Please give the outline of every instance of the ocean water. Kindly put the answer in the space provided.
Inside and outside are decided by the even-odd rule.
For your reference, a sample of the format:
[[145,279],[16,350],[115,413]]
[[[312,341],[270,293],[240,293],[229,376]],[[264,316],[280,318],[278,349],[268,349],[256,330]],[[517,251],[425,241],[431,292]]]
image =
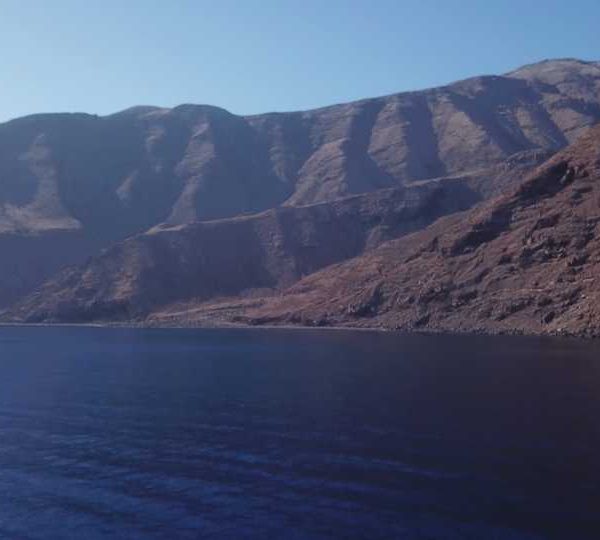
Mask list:
[[408,335],[346,331],[109,329],[108,328],[0,328],[0,539],[63,539],[330,538],[483,539],[600,538],[600,343],[542,338]]

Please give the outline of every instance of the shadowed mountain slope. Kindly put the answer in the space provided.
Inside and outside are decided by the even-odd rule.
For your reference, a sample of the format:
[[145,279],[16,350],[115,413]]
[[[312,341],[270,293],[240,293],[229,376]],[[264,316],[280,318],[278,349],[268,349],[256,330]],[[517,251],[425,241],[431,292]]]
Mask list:
[[119,243],[82,265],[63,271],[9,312],[10,319],[32,322],[76,322],[144,319],[152,311],[175,302],[192,300],[198,302],[221,296],[253,296],[268,295],[325,266],[353,257],[390,239],[422,228],[439,216],[470,207],[477,196],[464,179],[458,178],[426,183],[420,186],[382,190],[333,202],[294,208],[284,207],[249,216],[202,222],[189,225],[157,227]]

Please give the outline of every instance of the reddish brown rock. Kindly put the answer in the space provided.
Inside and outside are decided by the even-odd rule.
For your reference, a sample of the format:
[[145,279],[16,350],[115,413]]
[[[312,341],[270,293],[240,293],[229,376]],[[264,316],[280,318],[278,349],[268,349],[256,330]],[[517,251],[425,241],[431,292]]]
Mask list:
[[[375,327],[411,330],[508,332],[600,335],[600,130],[599,126],[533,172],[514,191],[466,212],[443,218],[424,230],[386,244],[353,260],[330,267],[302,280],[279,296],[253,306],[238,306],[237,320],[261,324],[314,323],[342,326]],[[228,313],[224,305],[220,313]]]

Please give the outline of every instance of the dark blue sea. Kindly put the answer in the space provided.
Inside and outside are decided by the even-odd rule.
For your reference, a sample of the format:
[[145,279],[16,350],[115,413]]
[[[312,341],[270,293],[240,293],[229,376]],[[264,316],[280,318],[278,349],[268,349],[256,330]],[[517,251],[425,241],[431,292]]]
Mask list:
[[372,539],[600,539],[600,343],[546,338],[406,335],[369,332],[269,330],[185,330],[62,328],[0,328],[0,539],[196,539],[201,538],[260,539],[351,538]]

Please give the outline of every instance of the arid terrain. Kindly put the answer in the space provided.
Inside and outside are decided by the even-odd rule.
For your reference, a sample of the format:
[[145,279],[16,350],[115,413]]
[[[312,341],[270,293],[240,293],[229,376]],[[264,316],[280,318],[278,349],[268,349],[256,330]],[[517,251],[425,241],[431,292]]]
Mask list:
[[[246,307],[239,306],[226,316],[256,324],[297,323],[312,325],[354,326],[396,329],[427,329],[436,331],[570,334],[586,336],[600,335],[600,234],[600,126],[533,172],[510,193],[468,211],[443,218],[424,230],[384,244],[380,247],[350,261],[327,268],[304,279],[277,297]],[[226,305],[216,306],[227,314]]]
[[0,299],[4,322],[141,322],[151,324],[296,324],[466,331],[502,331],[595,333],[597,325],[594,288],[597,160],[600,135],[589,128],[600,119],[600,64],[575,60],[554,60],[528,66],[503,76],[481,76],[434,89],[393,95],[310,111],[241,117],[214,107],[187,104],[173,109],[138,107],[107,117],[84,115],[38,115],[0,124],[0,242],[4,256],[0,274]]

